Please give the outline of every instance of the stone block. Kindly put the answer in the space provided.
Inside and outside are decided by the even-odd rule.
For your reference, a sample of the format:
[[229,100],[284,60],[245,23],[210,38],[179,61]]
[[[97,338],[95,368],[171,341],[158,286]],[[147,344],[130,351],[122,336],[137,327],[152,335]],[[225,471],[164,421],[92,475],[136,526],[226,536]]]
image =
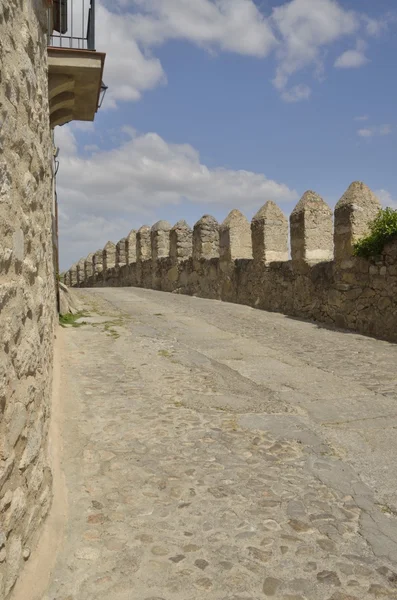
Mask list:
[[209,215],[205,215],[194,225],[193,234],[193,259],[197,261],[204,259],[208,260],[214,258],[219,258],[219,225],[216,219]]
[[103,271],[103,251],[102,249],[95,251],[93,258],[93,270],[95,275],[97,275]]
[[238,209],[233,209],[219,227],[219,249],[221,261],[232,262],[237,259],[248,259],[252,258],[251,234],[250,225],[245,216]]
[[82,258],[78,261],[77,266],[77,284],[80,285],[84,284],[85,280],[85,260],[86,259]]
[[69,271],[70,277],[70,283],[71,287],[72,287],[76,286],[78,282],[77,269],[77,264],[73,264]]
[[256,214],[252,219],[251,228],[253,258],[255,262],[259,262],[267,263],[288,260],[288,221],[281,209],[273,201],[268,201]]
[[24,491],[20,486],[11,494],[11,501],[9,505],[4,510],[5,513],[3,522],[7,536],[16,525],[23,517],[26,511],[27,507],[27,502],[26,495]]
[[312,191],[306,191],[290,215],[291,257],[294,262],[303,262],[311,264],[318,262],[333,260],[333,231],[332,214],[331,210],[325,202],[319,195]]
[[151,240],[152,260],[155,262],[161,258],[165,258],[169,256],[170,250],[170,235],[171,225],[167,221],[161,220],[156,223],[152,226],[150,234],[151,236]]
[[139,263],[152,258],[151,241],[151,230],[149,226],[145,225],[138,230],[136,237],[136,261]]
[[27,415],[26,408],[22,402],[16,402],[7,407],[4,417],[7,424],[7,440],[9,447],[14,447],[21,435],[25,427],[27,420]]
[[18,466],[21,471],[25,470],[34,460],[36,458],[40,451],[43,429],[44,416],[42,414],[35,424],[31,428],[28,435],[25,448]]
[[85,260],[84,263],[85,281],[87,282],[89,278],[93,276],[94,272],[94,264],[93,266],[94,253],[90,253]]
[[127,264],[127,249],[128,243],[127,238],[122,238],[116,245],[116,266],[120,267],[126,264]]
[[131,264],[136,263],[137,258],[137,252],[136,248],[137,240],[137,234],[136,230],[132,229],[128,235],[126,239],[126,263]]
[[108,271],[106,270],[112,268],[115,266],[116,262],[116,246],[113,242],[109,241],[108,241],[106,245],[104,246],[103,251],[103,271]]
[[340,261],[347,257],[352,255],[354,243],[367,234],[369,224],[377,215],[381,207],[379,200],[373,193],[368,186],[361,182],[353,182],[345,193],[338,202],[335,208],[334,217],[334,234],[335,260]]
[[5,598],[14,585],[17,579],[18,574],[21,567],[22,557],[22,545],[20,537],[15,536],[11,536],[9,542],[7,549],[7,573],[5,581]]
[[69,270],[65,272],[64,277],[64,281],[65,285],[69,287],[71,286],[71,281],[70,272]]
[[193,246],[193,232],[185,220],[179,220],[170,231],[170,257],[174,263],[188,259],[192,256]]

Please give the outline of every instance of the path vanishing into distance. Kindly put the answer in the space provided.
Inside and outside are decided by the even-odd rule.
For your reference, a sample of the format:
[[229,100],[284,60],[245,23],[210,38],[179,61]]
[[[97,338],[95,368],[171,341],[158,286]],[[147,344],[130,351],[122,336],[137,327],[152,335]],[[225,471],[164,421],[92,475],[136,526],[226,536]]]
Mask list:
[[134,288],[105,288],[76,292],[86,305],[87,325],[60,330],[60,407],[56,416],[61,442],[59,449],[66,507],[63,513],[63,529],[43,600],[253,600],[269,598],[284,600],[334,600],[397,599],[397,345],[242,306]]

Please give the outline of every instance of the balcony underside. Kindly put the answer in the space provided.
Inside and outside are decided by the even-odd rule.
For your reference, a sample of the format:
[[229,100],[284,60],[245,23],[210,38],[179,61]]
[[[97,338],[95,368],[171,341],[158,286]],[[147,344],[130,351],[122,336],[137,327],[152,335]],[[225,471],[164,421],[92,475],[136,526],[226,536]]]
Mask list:
[[97,112],[105,58],[105,54],[91,51],[64,48],[48,47],[50,117],[51,127],[64,124],[73,120],[93,121]]

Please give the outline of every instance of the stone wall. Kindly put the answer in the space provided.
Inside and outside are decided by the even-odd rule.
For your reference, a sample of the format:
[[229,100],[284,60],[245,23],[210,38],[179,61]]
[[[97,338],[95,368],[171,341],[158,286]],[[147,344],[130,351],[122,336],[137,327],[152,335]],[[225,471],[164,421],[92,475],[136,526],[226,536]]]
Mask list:
[[[237,210],[233,210],[220,226],[212,216],[204,215],[192,229],[182,220],[172,227],[163,220],[151,227],[143,226],[136,234],[136,253],[122,266],[105,269],[85,279],[81,286],[136,286],[223,300],[252,306],[257,308],[324,323],[397,342],[397,240],[385,248],[383,254],[375,260],[366,260],[352,256],[352,247],[355,241],[366,234],[369,222],[375,217],[380,207],[379,201],[364,183],[354,182],[336,205],[334,214],[319,195],[311,191],[305,193],[291,214],[289,228],[287,219],[275,204],[269,200],[257,213],[251,223]],[[72,267],[66,276],[74,283],[76,267]],[[291,260],[288,259],[288,232],[290,236]]]
[[0,598],[7,599],[24,563],[28,558],[51,502],[51,474],[47,464],[47,435],[52,376],[53,342],[56,308],[52,232],[52,139],[49,123],[46,34],[47,16],[45,0],[5,0],[0,3],[0,307]]

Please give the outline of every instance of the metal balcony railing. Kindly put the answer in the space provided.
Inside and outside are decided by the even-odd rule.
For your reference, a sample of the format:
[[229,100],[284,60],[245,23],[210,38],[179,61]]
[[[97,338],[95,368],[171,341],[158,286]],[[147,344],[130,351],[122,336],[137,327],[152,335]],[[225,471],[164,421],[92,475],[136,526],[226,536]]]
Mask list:
[[48,46],[60,48],[67,48],[88,50],[95,51],[95,0],[53,0],[53,5],[49,10],[48,14],[49,26]]

